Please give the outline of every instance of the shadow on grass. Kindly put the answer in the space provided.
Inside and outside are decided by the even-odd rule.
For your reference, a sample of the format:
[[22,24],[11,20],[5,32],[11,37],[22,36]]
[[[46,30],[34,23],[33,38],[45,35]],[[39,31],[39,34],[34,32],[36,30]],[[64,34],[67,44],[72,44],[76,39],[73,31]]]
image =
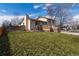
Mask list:
[[8,33],[6,33],[1,37],[0,38],[0,56],[10,56],[11,55],[10,44],[8,36]]

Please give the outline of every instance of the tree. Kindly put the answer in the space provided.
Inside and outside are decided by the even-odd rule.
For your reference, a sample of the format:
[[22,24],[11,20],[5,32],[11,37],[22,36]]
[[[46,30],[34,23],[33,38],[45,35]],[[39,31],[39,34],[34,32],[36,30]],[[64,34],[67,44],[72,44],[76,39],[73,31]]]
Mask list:
[[4,27],[8,27],[10,25],[10,21],[8,20],[4,20],[2,26]]
[[17,19],[16,18],[12,18],[11,21],[11,25],[14,26],[18,25]]
[[[55,3],[57,4],[52,4],[48,6],[47,5],[47,10],[49,17],[50,15],[52,19],[52,16],[54,16],[53,20],[55,20],[57,16],[58,17],[60,18],[60,30],[63,24],[64,19],[66,19],[66,17],[68,14],[68,9],[70,9],[71,8],[73,4],[72,3],[68,4],[69,3],[65,3],[59,4],[61,3]],[[51,19],[50,21],[52,21]],[[52,26],[52,23],[51,24]],[[51,26],[50,25],[50,27],[51,27]]]
[[7,29],[10,24],[10,21],[8,20],[4,20],[2,24],[1,33],[1,35],[3,35],[7,33],[6,29]]

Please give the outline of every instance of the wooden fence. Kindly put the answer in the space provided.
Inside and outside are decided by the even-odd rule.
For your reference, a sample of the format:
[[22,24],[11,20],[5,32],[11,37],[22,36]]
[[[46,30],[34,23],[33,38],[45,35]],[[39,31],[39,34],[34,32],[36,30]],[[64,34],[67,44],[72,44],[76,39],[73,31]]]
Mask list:
[[7,30],[3,27],[0,27],[0,36],[4,35],[6,31]]

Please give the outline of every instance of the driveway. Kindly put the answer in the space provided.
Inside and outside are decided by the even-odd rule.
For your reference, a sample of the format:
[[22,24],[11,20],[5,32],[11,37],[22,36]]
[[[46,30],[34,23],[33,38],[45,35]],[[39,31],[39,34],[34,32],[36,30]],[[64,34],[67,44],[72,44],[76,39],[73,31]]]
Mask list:
[[79,35],[79,33],[71,32],[62,31],[61,33],[68,34],[75,35]]

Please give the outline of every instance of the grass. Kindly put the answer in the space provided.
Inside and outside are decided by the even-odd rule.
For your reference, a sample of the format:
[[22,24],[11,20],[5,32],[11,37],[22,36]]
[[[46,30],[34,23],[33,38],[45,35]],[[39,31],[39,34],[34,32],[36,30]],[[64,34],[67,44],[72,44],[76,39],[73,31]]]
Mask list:
[[78,47],[79,43],[79,36],[68,35],[59,33],[45,32],[11,32],[6,35],[0,38],[0,48],[1,46],[0,51],[0,55],[7,55],[22,56],[20,55],[25,56],[27,55],[28,56],[64,56],[65,55],[66,56],[79,55],[79,45]]

